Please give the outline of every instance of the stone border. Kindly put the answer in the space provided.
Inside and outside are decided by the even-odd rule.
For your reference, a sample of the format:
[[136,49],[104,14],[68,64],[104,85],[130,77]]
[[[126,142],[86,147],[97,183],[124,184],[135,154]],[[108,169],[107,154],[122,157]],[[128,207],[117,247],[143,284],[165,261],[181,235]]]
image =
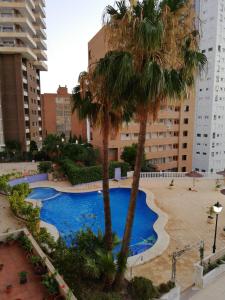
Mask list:
[[153,227],[158,237],[158,238],[155,244],[149,249],[137,255],[129,257],[128,260],[128,267],[135,267],[135,266],[143,264],[161,255],[166,250],[169,245],[170,238],[168,234],[165,230],[165,225],[166,225],[168,221],[168,217],[166,213],[162,212],[162,210],[156,205],[155,201],[155,197],[153,193],[142,188],[139,190],[142,191],[146,194],[146,202],[149,208],[155,212],[158,216],[158,218],[154,224]]
[[[155,201],[155,197],[153,193],[142,188],[138,189],[146,194],[146,202],[147,206],[157,214],[158,218],[154,224],[153,227],[158,237],[156,243],[149,249],[139,254],[129,257],[127,261],[127,267],[130,268],[143,264],[161,255],[168,247],[170,238],[168,234],[165,230],[165,226],[168,221],[168,217],[166,213],[162,212],[162,210],[156,205]],[[99,191],[96,188],[92,190],[82,191],[71,191],[71,187],[61,187],[51,186],[51,183],[48,183],[48,185],[39,183],[41,184],[39,186],[35,185],[33,188],[43,187],[48,188],[52,188],[59,192],[79,194],[77,193],[85,193]],[[110,187],[111,189],[116,188],[129,188],[131,187],[121,185],[117,187]],[[32,189],[32,184],[31,187]]]

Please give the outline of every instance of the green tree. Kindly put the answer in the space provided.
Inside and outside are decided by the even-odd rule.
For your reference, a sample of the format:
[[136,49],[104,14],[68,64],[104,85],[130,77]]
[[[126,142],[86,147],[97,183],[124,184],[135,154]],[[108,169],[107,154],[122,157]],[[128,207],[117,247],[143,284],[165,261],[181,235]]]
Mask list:
[[127,120],[129,118],[132,111],[132,106],[122,99],[126,99],[123,94],[133,75],[133,67],[131,55],[123,52],[118,51],[116,52],[109,52],[92,67],[89,73],[82,72],[79,79],[80,85],[74,88],[72,97],[73,103],[73,111],[78,111],[78,116],[82,119],[89,117],[93,125],[101,128],[102,136],[103,160],[103,192],[105,221],[105,236],[108,249],[110,252],[112,249],[112,228],[109,191],[109,160],[108,156],[109,140],[109,133],[111,128],[117,131],[123,120]]
[[[137,153],[137,144],[131,144],[133,145],[124,147],[124,149],[121,155],[121,159],[126,162],[131,166],[132,170],[134,169]],[[142,165],[144,168],[145,164],[145,153],[143,153],[142,161]]]
[[30,153],[32,157],[33,159],[38,152],[38,149],[37,144],[34,140],[31,140],[30,145]]
[[43,144],[43,150],[47,153],[49,157],[53,158],[59,155],[60,148],[62,147],[62,142],[61,137],[58,136],[53,134],[50,134],[44,139]]
[[112,48],[130,52],[133,58],[135,69],[135,82],[130,90],[130,98],[136,100],[136,118],[140,123],[137,153],[134,171],[131,195],[126,224],[120,253],[118,257],[118,269],[114,285],[119,288],[124,277],[125,268],[129,250],[129,243],[131,235],[139,186],[140,174],[145,143],[147,122],[149,118],[155,120],[160,106],[169,102],[181,101],[183,99],[187,99],[191,87],[194,83],[197,70],[202,69],[207,61],[205,56],[198,49],[198,33],[196,30],[194,22],[194,9],[192,1],[186,0],[162,0],[159,6],[159,1],[155,0],[130,1],[130,4],[123,0],[116,2],[116,8],[109,6],[106,9],[106,33],[107,41]]

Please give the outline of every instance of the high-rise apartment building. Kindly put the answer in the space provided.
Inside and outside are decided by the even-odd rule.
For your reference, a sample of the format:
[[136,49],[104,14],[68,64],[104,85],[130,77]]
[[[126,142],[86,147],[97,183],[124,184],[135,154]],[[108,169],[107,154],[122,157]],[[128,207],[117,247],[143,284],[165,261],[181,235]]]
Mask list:
[[225,169],[225,25],[225,0],[196,0],[196,9],[198,16],[199,31],[201,36],[200,41],[200,50],[207,56],[208,64],[206,72],[198,78],[196,89],[196,105],[195,128],[195,138],[193,150],[193,169],[204,172],[216,172]]
[[44,20],[45,16],[45,0],[0,0],[0,147],[5,142],[15,140],[19,142],[23,151],[29,150],[30,141],[34,140],[40,147],[42,142],[42,122],[41,109],[40,86],[40,71],[46,71],[47,69],[45,62],[47,58],[45,51],[47,49],[45,41],[46,37],[45,31],[46,25]]
[[[194,105],[194,97],[190,95],[190,99],[186,100],[180,105],[169,105],[161,107],[156,122],[149,120],[147,129],[145,151],[147,160],[159,171],[191,171],[192,167],[193,130]],[[137,143],[138,140],[139,124],[132,120],[128,125],[124,124],[118,133],[111,132],[109,143],[109,155],[111,160],[119,160],[124,147]],[[89,62],[89,66],[104,56],[107,50],[104,41],[104,34],[103,29],[97,33],[89,43],[88,48]],[[102,137],[101,133],[98,129],[91,127],[90,129],[91,143],[102,151]]]
[[75,136],[79,137],[80,135],[85,141],[87,138],[87,130],[86,121],[80,121],[75,111],[72,115],[71,94],[68,93],[67,86],[63,87],[59,86],[57,93],[45,93],[41,95],[42,103],[43,129],[43,136],[45,137],[49,134],[56,134],[58,135],[65,134],[66,139],[68,140],[70,136]]

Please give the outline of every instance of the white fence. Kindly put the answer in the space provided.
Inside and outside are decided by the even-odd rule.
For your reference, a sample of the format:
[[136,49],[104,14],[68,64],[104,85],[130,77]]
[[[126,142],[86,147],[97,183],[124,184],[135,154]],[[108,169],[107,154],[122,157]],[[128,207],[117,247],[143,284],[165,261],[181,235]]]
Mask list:
[[[187,172],[146,172],[142,172],[140,176],[141,179],[158,178],[185,178],[189,179],[191,178],[186,176]],[[216,173],[204,172],[199,172],[202,176],[203,174],[203,178],[214,179],[223,179],[223,176],[215,174]]]

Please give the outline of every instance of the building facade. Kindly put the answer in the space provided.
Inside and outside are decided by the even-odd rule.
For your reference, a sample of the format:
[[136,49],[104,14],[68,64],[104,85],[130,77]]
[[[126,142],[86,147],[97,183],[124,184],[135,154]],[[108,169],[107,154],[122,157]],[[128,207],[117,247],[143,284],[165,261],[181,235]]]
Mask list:
[[72,113],[71,96],[68,92],[67,86],[63,87],[59,86],[57,93],[46,93],[42,94],[42,105],[43,127],[43,136],[45,137],[49,134],[56,134],[58,135],[65,134],[66,139],[68,140],[70,136],[75,136],[79,137],[80,135],[85,141],[87,138],[87,132],[86,121],[80,121],[77,116],[76,112]]
[[[147,129],[145,149],[146,157],[150,164],[154,166],[159,171],[191,171],[192,167],[193,132],[193,120],[195,104],[193,94],[189,98],[180,105],[169,105],[161,107],[158,115],[158,119],[154,122],[149,120]],[[122,128],[117,133],[111,132],[109,143],[109,155],[111,160],[120,160],[121,155],[125,146],[129,146],[138,141],[139,124],[134,121],[127,124],[123,124]],[[89,66],[104,56],[107,50],[104,41],[104,33],[102,28],[91,40],[88,45]],[[102,151],[102,139],[101,132],[96,128],[90,127],[90,131],[91,143]]]
[[42,128],[40,80],[40,71],[46,71],[47,67],[46,63],[47,57],[45,51],[47,47],[45,42],[46,36],[45,32],[46,26],[44,19],[46,16],[44,8],[45,6],[45,0],[19,0],[15,1],[9,0],[0,0],[0,144],[9,141],[16,141],[20,143],[23,151],[29,151],[30,140],[34,140],[40,148],[42,141]]
[[193,169],[204,172],[216,172],[225,169],[225,25],[225,0],[196,0],[196,9],[199,16],[199,20],[198,25],[201,36],[200,41],[200,49],[207,57],[208,61],[207,70],[198,79],[196,89],[196,104],[195,127],[195,135],[193,151]]

